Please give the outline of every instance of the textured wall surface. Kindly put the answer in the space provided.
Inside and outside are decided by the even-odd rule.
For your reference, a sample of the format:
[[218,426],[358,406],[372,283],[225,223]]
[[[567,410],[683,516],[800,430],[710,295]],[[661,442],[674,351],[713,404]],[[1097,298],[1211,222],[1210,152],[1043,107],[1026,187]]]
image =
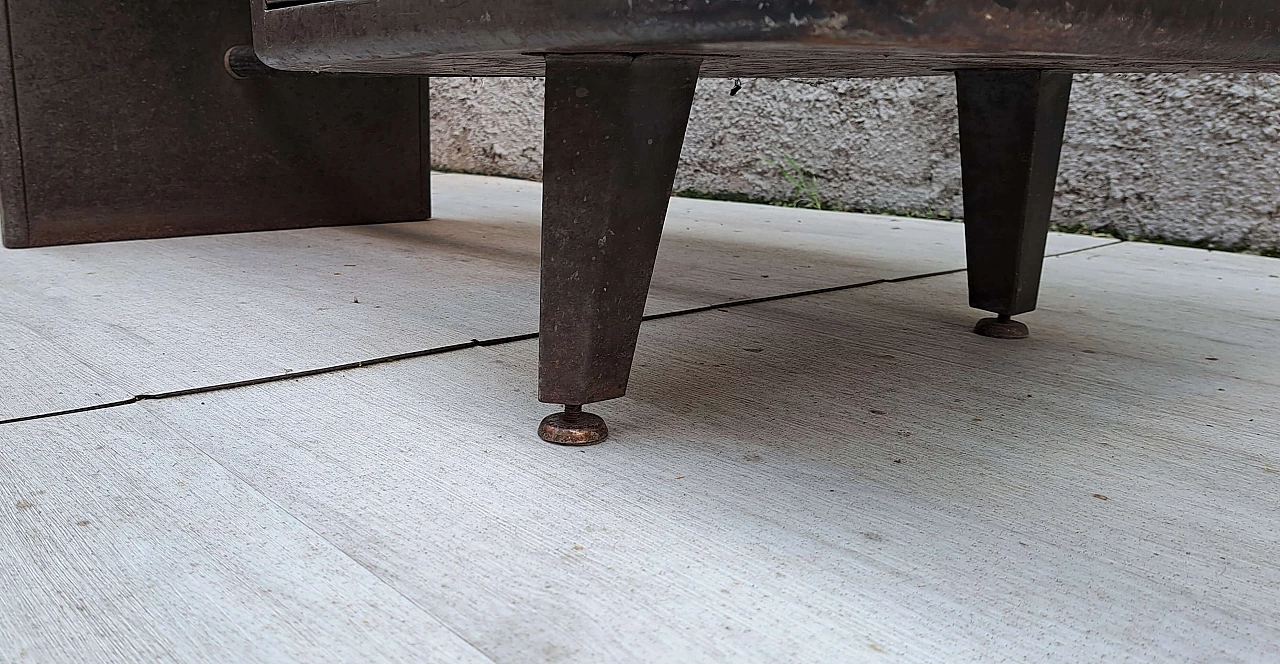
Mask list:
[[[1224,248],[1280,252],[1280,75],[1091,75],[1076,77],[1054,213],[1056,223],[1114,232],[1133,238],[1185,242]],[[730,97],[733,80],[705,79],[700,82],[676,184],[676,191],[789,200],[796,195],[777,165],[786,155],[813,177],[825,207],[963,217],[953,79],[946,77],[872,80],[742,80],[742,90]],[[541,175],[542,82],[538,79],[457,79],[432,80],[433,164],[442,168],[536,179]]]

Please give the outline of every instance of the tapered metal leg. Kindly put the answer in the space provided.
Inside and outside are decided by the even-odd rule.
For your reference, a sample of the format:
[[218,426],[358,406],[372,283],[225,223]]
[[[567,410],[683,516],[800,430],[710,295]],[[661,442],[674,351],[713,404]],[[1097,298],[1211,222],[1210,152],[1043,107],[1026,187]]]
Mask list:
[[[539,363],[539,400],[569,406],[567,413],[546,418],[539,434],[551,443],[598,442],[606,435],[603,422],[589,419],[577,406],[625,395],[641,320],[697,80],[698,57],[598,55],[547,55]],[[584,421],[590,421],[591,432],[578,431]]]
[[974,332],[997,338],[1025,338],[1028,334],[1026,326],[1010,317],[1035,310],[1071,87],[1071,73],[1015,70],[975,70],[956,72],[958,96],[970,306],[996,313],[998,317],[981,320]]

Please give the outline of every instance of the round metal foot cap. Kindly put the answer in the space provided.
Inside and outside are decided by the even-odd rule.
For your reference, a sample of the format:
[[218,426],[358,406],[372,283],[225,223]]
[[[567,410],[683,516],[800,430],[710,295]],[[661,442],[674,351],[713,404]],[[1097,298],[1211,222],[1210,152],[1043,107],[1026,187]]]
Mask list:
[[564,412],[551,414],[542,420],[538,429],[539,437],[544,441],[560,445],[577,446],[595,445],[602,442],[608,437],[608,430],[603,419],[596,415],[582,411],[580,406],[566,406]]
[[1029,328],[1024,324],[1006,317],[986,318],[980,320],[974,328],[975,333],[984,336],[999,339],[1023,339],[1029,337]]

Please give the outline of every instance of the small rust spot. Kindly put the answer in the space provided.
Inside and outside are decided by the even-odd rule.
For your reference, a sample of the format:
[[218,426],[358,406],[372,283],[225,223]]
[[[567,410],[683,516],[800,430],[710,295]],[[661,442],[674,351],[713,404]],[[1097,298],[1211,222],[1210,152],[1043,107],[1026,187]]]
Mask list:
[[580,545],[573,545],[572,550],[576,551],[580,551],[584,550],[584,547]]
[[21,510],[25,510],[34,507],[33,503],[31,503],[25,500],[19,500],[16,504],[17,509]]
[[90,525],[91,521],[87,520],[80,520],[75,522],[75,525],[83,527],[86,526]]

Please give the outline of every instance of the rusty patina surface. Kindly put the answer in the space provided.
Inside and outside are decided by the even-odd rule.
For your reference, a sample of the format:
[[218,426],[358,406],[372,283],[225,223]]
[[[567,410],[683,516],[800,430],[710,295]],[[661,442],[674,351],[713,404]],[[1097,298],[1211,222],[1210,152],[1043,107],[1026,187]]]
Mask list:
[[233,79],[223,64],[228,48],[251,40],[250,9],[244,0],[187,0],[180,9],[161,4],[99,0],[4,0],[0,20],[0,196],[4,245],[12,247],[418,219],[429,216],[427,82],[414,78],[340,78],[281,73],[268,79]]
[[255,0],[256,49],[269,65],[289,69],[472,74],[537,73],[541,53],[598,51],[696,53],[706,56],[704,75],[831,75],[932,73],[992,64],[1085,71],[1280,71],[1280,4],[1272,0],[810,0],[686,0],[552,0],[462,0],[443,4],[426,0],[342,0],[265,5],[265,0]]

